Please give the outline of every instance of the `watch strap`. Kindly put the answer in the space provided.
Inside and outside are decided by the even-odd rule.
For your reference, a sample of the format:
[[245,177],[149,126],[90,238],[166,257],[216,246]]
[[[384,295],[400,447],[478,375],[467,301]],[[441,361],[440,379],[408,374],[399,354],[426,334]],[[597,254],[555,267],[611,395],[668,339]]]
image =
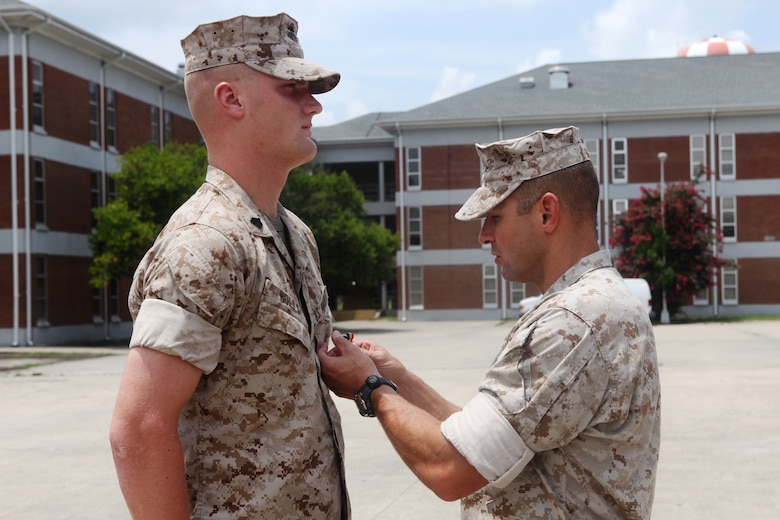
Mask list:
[[360,414],[365,417],[376,417],[371,398],[372,391],[383,385],[390,386],[394,391],[398,391],[397,385],[393,382],[381,376],[372,375],[367,378],[365,383],[358,391],[354,398]]

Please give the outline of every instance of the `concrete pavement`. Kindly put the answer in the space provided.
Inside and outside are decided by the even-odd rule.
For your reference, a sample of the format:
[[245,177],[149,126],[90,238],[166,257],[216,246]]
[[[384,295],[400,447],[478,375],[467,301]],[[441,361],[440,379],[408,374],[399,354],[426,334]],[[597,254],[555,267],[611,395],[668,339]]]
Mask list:
[[[662,385],[662,448],[653,518],[679,520],[748,518],[754,520],[780,518],[780,368],[780,320],[723,324],[657,325],[656,330]],[[125,348],[100,349],[109,356],[0,372],[0,519],[27,520],[49,519],[124,520],[129,518],[116,481],[108,441],[108,426],[126,355]],[[484,371],[511,327],[511,323],[483,322],[398,322],[378,320],[338,323],[338,327],[381,342],[451,401],[463,404],[473,395]],[[347,446],[347,475],[355,520],[421,520],[458,518],[458,504],[442,502],[420,484],[398,459],[376,420],[360,417],[351,401],[339,400]],[[54,347],[29,348],[29,352],[54,351]],[[22,353],[26,348],[4,349]],[[62,348],[68,352],[82,349]]]

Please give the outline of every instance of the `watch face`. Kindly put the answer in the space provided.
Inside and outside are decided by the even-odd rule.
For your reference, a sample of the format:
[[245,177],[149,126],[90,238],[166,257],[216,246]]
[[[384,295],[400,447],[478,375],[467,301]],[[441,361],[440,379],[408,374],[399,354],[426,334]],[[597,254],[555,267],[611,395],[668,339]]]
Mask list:
[[375,375],[370,375],[366,380],[366,385],[373,389],[377,387],[376,386],[379,382],[379,377]]

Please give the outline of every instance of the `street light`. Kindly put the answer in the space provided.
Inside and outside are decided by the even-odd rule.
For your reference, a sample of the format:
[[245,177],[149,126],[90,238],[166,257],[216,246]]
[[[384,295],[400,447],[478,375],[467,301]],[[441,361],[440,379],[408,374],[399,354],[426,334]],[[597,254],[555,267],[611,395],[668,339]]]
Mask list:
[[[664,169],[664,163],[668,156],[666,152],[659,152],[657,156],[660,163],[660,181],[661,185],[660,192],[661,217],[662,223],[662,228],[664,232],[664,244],[662,260],[663,258],[663,267],[666,268],[666,238],[665,217],[664,194],[665,190]],[[666,324],[670,323],[670,318],[667,305],[665,290],[665,286],[662,286],[662,307],[660,321],[662,324]]]

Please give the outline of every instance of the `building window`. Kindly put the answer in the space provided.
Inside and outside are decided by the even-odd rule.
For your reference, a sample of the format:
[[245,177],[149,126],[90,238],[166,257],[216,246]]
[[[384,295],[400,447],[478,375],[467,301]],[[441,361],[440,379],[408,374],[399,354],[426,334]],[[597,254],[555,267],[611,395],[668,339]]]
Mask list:
[[49,326],[48,315],[47,282],[47,260],[45,256],[39,255],[36,259],[36,309],[37,313],[36,320],[38,326]]
[[117,151],[116,118],[116,94],[114,90],[110,89],[106,89],[106,143],[110,151]]
[[498,307],[498,282],[496,264],[485,264],[483,267],[483,308],[488,309],[494,309]]
[[690,174],[691,180],[695,180],[702,172],[702,167],[706,162],[706,143],[704,135],[690,135]]
[[151,143],[156,146],[160,147],[160,127],[159,108],[156,106],[150,106],[151,132]]
[[424,308],[423,303],[423,270],[422,266],[410,266],[409,271],[410,305],[410,310],[420,310]]
[[46,198],[45,187],[45,161],[37,158],[33,160],[34,174],[34,199],[35,219],[36,227],[41,227],[45,228],[46,224],[46,206],[45,202]]
[[91,171],[90,175],[91,177],[91,197],[92,219],[92,229],[95,230],[97,223],[95,216],[95,210],[102,206],[101,187],[101,172],[97,171]]
[[35,130],[43,130],[44,126],[44,72],[42,63],[37,61],[32,61],[32,107],[33,125]]
[[709,288],[705,288],[698,292],[693,295],[693,306],[704,306],[709,304]]
[[93,82],[89,82],[89,125],[90,145],[94,147],[100,147],[100,97],[99,86]]
[[613,214],[613,218],[616,218],[627,211],[629,204],[627,199],[614,199],[612,202]]
[[162,144],[167,144],[173,141],[173,119],[171,111],[164,111],[164,143]]
[[737,217],[736,212],[736,197],[720,197],[720,220],[721,232],[724,242],[737,242],[736,227],[736,221]]
[[600,162],[600,156],[599,139],[587,139],[584,141],[589,154],[590,161],[593,165],[598,178],[601,179]]
[[510,288],[509,286],[510,293],[511,307],[515,309],[519,308],[520,301],[525,298],[526,292],[525,284],[517,282],[510,282]]
[[737,269],[733,268],[724,268],[722,271],[722,303],[725,305],[734,305],[738,304],[738,278]]
[[92,305],[93,323],[103,323],[103,302],[104,288],[93,288],[92,293]]
[[409,190],[421,190],[421,172],[420,147],[412,147],[407,149],[406,154],[407,185]]
[[597,206],[596,230],[597,242],[602,245],[602,205],[600,201]]
[[109,202],[115,200],[117,197],[117,186],[116,179],[112,175],[108,175],[106,180],[107,186],[107,199]]
[[109,313],[111,322],[116,322],[120,321],[119,296],[119,285],[118,280],[112,279],[109,283]]
[[409,249],[422,249],[422,222],[421,207],[408,207],[408,235]]
[[735,139],[734,134],[721,134],[719,137],[719,148],[720,178],[723,180],[733,180],[736,178],[735,157]]
[[395,191],[396,193],[395,184],[395,162],[382,162],[382,170],[384,173],[384,201],[395,201]]
[[628,183],[627,160],[627,142],[626,138],[617,138],[612,140],[612,181],[615,183]]

